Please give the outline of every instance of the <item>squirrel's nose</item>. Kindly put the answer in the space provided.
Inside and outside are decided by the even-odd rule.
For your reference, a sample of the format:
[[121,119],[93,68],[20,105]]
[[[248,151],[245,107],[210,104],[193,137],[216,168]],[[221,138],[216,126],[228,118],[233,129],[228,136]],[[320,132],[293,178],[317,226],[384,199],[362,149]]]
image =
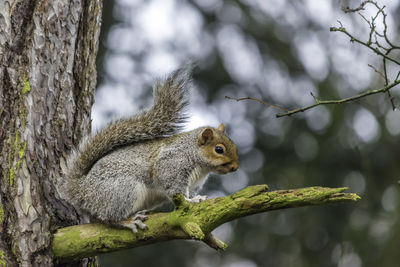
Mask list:
[[238,165],[236,164],[235,164],[231,166],[231,172],[233,172],[237,170],[238,169]]

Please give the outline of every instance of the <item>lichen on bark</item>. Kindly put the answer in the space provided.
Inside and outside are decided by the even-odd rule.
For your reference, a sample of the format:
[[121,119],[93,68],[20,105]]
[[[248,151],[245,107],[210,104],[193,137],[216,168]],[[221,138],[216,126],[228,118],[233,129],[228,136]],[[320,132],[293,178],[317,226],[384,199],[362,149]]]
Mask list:
[[0,267],[6,267],[6,264],[4,260],[4,255],[2,251],[0,249]]
[[20,167],[26,148],[26,143],[22,142],[21,142],[19,137],[18,132],[16,132],[14,141],[12,145],[11,151],[8,158],[9,162],[9,182],[12,187],[14,183],[14,179],[16,178],[16,174]]
[[102,1],[98,0],[81,1],[77,0],[58,2],[47,0],[40,1],[20,0],[0,0],[0,117],[0,206],[0,245],[3,257],[8,266],[52,265],[53,257],[50,252],[51,232],[57,227],[81,222],[80,218],[70,205],[61,201],[55,192],[53,182],[60,174],[59,160],[67,150],[74,146],[82,136],[90,132],[90,111],[93,100],[96,78],[95,64],[100,28]]

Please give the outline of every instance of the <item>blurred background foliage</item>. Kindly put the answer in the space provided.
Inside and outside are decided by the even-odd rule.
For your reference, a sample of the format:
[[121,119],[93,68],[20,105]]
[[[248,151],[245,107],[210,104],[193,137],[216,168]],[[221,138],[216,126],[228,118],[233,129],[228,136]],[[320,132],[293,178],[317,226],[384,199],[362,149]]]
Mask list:
[[[376,95],[343,105],[323,106],[290,117],[274,118],[281,111],[252,101],[239,102],[228,100],[224,96],[243,97],[252,96],[290,109],[313,104],[312,92],[321,99],[335,99],[351,96],[363,91],[383,87],[385,81],[367,65],[382,67],[380,58],[364,47],[351,43],[343,33],[329,33],[329,26],[339,26],[337,20],[351,33],[363,40],[368,39],[369,27],[360,15],[342,13],[338,1],[230,0],[116,0],[104,2],[102,33],[98,61],[98,87],[93,113],[93,129],[98,129],[114,118],[131,114],[152,103],[151,86],[154,81],[191,59],[196,63],[191,100],[189,129],[204,125],[217,126],[220,121],[226,123],[229,134],[238,145],[240,156],[240,171],[224,176],[212,175],[203,189],[203,193],[213,197],[226,195],[249,185],[266,183],[273,190],[312,186],[348,187],[363,198],[358,203],[301,208],[271,212],[247,217],[221,226],[213,233],[230,245],[226,252],[217,252],[199,242],[173,241],[100,256],[100,266],[233,266],[237,267],[270,266],[399,266],[398,254],[400,246],[399,194],[400,164],[400,111],[393,111],[386,94]],[[399,0],[378,0],[379,4],[387,6],[389,34],[393,43],[400,44]],[[400,87],[392,90],[396,104],[400,105]],[[361,13],[367,18],[376,14],[376,9],[368,8]],[[388,72],[393,79],[400,67],[389,65]],[[358,6],[360,1],[349,1],[351,6]]]

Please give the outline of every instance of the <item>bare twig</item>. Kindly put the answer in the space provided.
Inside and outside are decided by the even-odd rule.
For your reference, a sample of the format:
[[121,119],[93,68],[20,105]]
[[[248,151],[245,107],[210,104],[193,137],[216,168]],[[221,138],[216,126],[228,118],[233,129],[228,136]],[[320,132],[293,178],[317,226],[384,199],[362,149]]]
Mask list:
[[262,100],[252,97],[234,98],[236,97],[225,96],[225,98],[233,100],[236,100],[237,102],[245,100],[249,100],[256,101],[270,107],[273,107],[282,110],[286,112],[289,111],[289,110],[285,108]]
[[353,8],[353,9],[348,6],[345,6],[343,5],[341,0],[339,0],[339,4],[341,5],[341,8],[343,12],[348,13],[356,12],[362,10],[364,10],[364,6],[368,3],[372,1],[365,1],[361,3],[359,7],[355,8]]
[[400,77],[400,71],[399,71],[396,76],[395,81],[396,83],[396,81],[400,81],[400,80],[397,79]]
[[354,36],[347,32],[347,30],[343,27],[335,28],[337,27],[331,27],[330,30],[332,32],[342,32],[348,36],[350,37],[350,41],[358,43],[368,48],[378,55],[383,57],[390,61],[394,62],[395,64],[400,65],[400,61],[397,61],[397,60],[390,57],[381,52],[378,47],[373,47],[369,44],[362,41],[354,37]]
[[[352,8],[343,6],[341,0],[338,1],[342,6],[342,10],[346,13],[352,13],[357,12],[368,25],[370,29],[368,41],[364,42],[350,34],[339,20],[338,23],[340,27],[331,27],[330,31],[334,32],[338,31],[343,33],[350,37],[350,41],[360,44],[368,48],[378,55],[382,57],[383,63],[383,72],[379,70],[371,64],[367,64],[385,80],[384,87],[376,90],[370,90],[360,94],[347,98],[336,100],[320,100],[313,94],[311,94],[315,100],[315,104],[308,106],[296,109],[280,114],[276,114],[277,117],[287,116],[313,108],[319,105],[340,104],[347,102],[354,101],[373,94],[383,93],[387,93],[393,109],[394,111],[396,108],[394,99],[389,90],[400,83],[398,79],[400,75],[400,70],[392,84],[390,81],[387,72],[387,61],[390,61],[400,66],[400,61],[396,58],[391,57],[390,54],[393,50],[400,49],[400,46],[395,46],[390,40],[387,35],[387,25],[386,20],[387,14],[384,12],[385,6],[380,7],[377,2],[370,0],[364,1],[356,8]],[[362,13],[358,12],[359,11],[364,10],[367,4],[373,4],[378,11],[369,21]],[[383,33],[376,32],[376,21],[381,13],[384,26]],[[377,40],[382,37],[388,46],[382,44]],[[372,40],[374,38],[374,43]]]
[[310,93],[312,97],[313,97],[316,104],[319,104],[320,101],[319,100],[311,91]]
[[358,12],[358,13],[368,24],[370,28],[373,28],[373,26],[369,20],[365,18],[365,17],[362,13]]
[[[368,48],[382,58],[383,62],[383,71],[378,70],[377,68],[370,64],[367,65],[371,68],[383,78],[385,82],[383,87],[379,89],[365,91],[365,92],[348,98],[333,100],[319,100],[312,92],[311,95],[314,98],[315,104],[291,110],[251,97],[241,98],[235,98],[226,96],[226,98],[238,101],[245,100],[254,100],[268,106],[277,108],[286,112],[276,114],[277,117],[289,116],[296,113],[302,112],[320,105],[340,104],[357,100],[370,95],[381,93],[387,93],[393,109],[394,111],[396,108],[394,99],[389,90],[399,84],[400,70],[397,74],[394,82],[390,83],[387,71],[387,62],[390,61],[400,66],[400,62],[398,57],[392,57],[390,54],[393,50],[400,49],[400,47],[393,44],[387,36],[387,29],[388,29],[386,21],[387,14],[384,12],[385,6],[381,7],[374,1],[370,0],[364,1],[356,8],[351,8],[347,6],[343,6],[341,0],[339,0],[343,11],[346,13],[352,13],[357,12],[368,25],[370,29],[368,40],[365,42],[355,37],[345,29],[341,21],[338,20],[339,27],[331,27],[330,32],[342,32],[350,38],[350,42],[360,44]],[[377,13],[369,21],[363,14],[357,11],[364,10],[367,4],[372,4],[377,9]],[[381,13],[384,27],[382,34],[376,30],[376,21]]]
[[[390,81],[389,81],[387,73],[386,60],[387,59],[383,58],[383,71],[385,82],[385,86],[387,86],[388,85]],[[394,111],[396,110],[396,106],[394,101],[394,97],[391,94],[390,90],[387,91],[387,92],[392,108],[393,112]],[[388,51],[387,53],[389,53]]]
[[[378,55],[399,65],[400,65],[399,61],[389,56],[390,52],[395,49],[400,49],[400,46],[395,46],[389,39],[387,35],[387,26],[386,19],[387,15],[384,11],[385,7],[386,6],[380,7],[377,2],[370,0],[361,3],[359,7],[352,9],[348,7],[343,7],[342,4],[342,9],[345,13],[352,12],[356,12],[364,9],[366,4],[372,4],[378,10],[374,17],[371,18],[371,21],[367,19],[364,15],[359,12],[357,13],[367,22],[370,29],[369,38],[367,42],[364,42],[356,38],[346,30],[343,26],[341,22],[339,22],[340,28],[331,27],[331,31],[339,31],[344,33],[350,37],[350,42],[356,42],[362,45],[367,47],[372,50]],[[382,21],[384,26],[383,33],[376,32],[376,20],[381,13],[382,15]],[[390,47],[386,47],[378,41],[378,37],[383,38]],[[375,41],[376,47],[371,46],[373,36],[375,37]],[[380,49],[387,51],[384,54]]]
[[385,79],[386,82],[386,78],[385,74],[384,74],[375,67],[373,65],[369,64],[367,65],[371,68],[378,74],[382,77],[384,78],[382,79]]
[[391,95],[390,91],[387,91],[388,96],[392,107],[392,110],[395,111],[397,107],[396,106],[394,101],[394,97]]
[[[387,15],[386,14],[383,10],[383,8],[382,7],[383,21],[384,26],[383,35],[384,37],[386,42],[390,45],[391,49],[400,49],[400,46],[395,46],[389,39],[387,35],[387,31],[388,27],[387,26],[386,19]],[[379,9],[379,7],[375,2],[375,6]]]
[[[320,105],[341,104],[352,101],[371,95],[380,93],[384,93],[388,91],[392,88],[399,84],[400,84],[400,80],[396,80],[396,81],[389,85],[379,89],[371,90],[365,92],[351,97],[337,100],[317,100],[315,104],[300,108],[288,111],[289,112],[277,114],[276,115],[277,118],[285,116],[289,116],[294,114],[297,113],[302,112]],[[315,96],[313,96],[314,98],[315,100]]]

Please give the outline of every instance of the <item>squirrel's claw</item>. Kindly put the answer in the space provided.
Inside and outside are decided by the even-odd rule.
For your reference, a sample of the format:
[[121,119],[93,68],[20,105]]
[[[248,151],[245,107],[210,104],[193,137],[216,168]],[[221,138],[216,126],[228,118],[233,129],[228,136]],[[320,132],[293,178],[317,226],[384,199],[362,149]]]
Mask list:
[[138,232],[138,228],[142,230],[146,229],[148,227],[142,222],[144,221],[148,218],[145,214],[149,212],[147,210],[143,210],[136,213],[130,218],[122,222],[121,225],[132,230],[135,234],[136,233]]
[[143,221],[147,219],[147,215],[145,214],[148,214],[149,211],[147,210],[143,210],[136,212],[132,218],[132,220],[139,220]]

